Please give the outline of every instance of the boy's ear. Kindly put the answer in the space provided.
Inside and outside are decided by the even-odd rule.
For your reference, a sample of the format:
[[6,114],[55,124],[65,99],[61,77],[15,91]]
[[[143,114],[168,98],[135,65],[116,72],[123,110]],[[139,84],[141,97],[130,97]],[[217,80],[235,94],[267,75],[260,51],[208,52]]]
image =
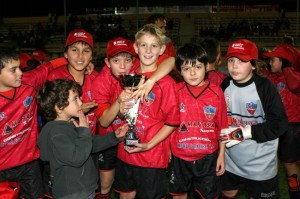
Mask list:
[[68,58],[68,56],[66,52],[64,52],[64,56],[67,60]]
[[56,112],[58,113],[56,114],[60,114],[62,112],[62,108],[61,110],[57,105],[58,104],[55,104],[55,108],[54,106]]
[[162,55],[164,52],[166,48],[166,45],[162,45],[161,48],[160,53],[158,54]]
[[109,59],[106,57],[104,60],[104,61],[108,68],[112,68],[111,67],[109,63]]

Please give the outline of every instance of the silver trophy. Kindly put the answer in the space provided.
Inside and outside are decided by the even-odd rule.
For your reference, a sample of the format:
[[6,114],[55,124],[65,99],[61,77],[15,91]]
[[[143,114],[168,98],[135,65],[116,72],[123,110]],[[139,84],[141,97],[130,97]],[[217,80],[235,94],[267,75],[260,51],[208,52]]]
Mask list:
[[[134,102],[135,102],[132,108],[127,111],[129,112],[125,113],[125,118],[129,126],[129,129],[126,134],[124,140],[124,145],[127,146],[133,146],[135,142],[136,143],[139,143],[140,141],[135,131],[134,130],[138,115],[138,110],[140,102],[140,100],[139,98],[136,102],[134,98],[133,101]],[[132,74],[130,75],[121,75],[120,78],[120,82],[123,89],[127,89],[133,91],[135,90],[135,88],[139,83],[142,77],[143,76],[139,75]]]

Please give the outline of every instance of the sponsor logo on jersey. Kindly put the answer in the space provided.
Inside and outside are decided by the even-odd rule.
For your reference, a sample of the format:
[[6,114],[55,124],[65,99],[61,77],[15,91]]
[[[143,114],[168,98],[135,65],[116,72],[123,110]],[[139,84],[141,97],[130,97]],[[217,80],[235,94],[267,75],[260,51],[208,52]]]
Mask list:
[[252,115],[256,112],[257,106],[258,105],[252,102],[249,103],[246,103],[246,108],[249,114],[250,113]]
[[206,106],[202,109],[204,109],[204,113],[207,119],[210,120],[215,116],[216,112],[216,108],[210,105],[208,106]]
[[4,112],[0,112],[0,121],[1,121],[6,118],[5,113]]
[[185,107],[185,106],[182,102],[180,105],[180,112],[186,112]]
[[28,96],[23,102],[23,105],[27,108],[30,106],[33,100],[33,97],[32,96]]
[[91,91],[88,91],[87,94],[90,100],[92,100],[92,96]]
[[6,124],[3,132],[2,135],[7,135],[11,133],[13,129],[7,124]]
[[183,122],[182,122],[179,129],[179,132],[188,132],[188,130],[186,124]]

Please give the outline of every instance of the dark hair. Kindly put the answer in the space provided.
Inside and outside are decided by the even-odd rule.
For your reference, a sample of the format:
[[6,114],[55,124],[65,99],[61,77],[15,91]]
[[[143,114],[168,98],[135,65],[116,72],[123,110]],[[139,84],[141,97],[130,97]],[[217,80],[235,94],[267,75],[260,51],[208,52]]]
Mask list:
[[291,62],[284,58],[280,58],[282,63],[282,68],[286,67],[290,67],[292,65]]
[[204,63],[206,69],[206,67],[208,62],[208,58],[206,53],[204,49],[201,46],[194,43],[186,43],[186,44],[178,49],[177,52],[175,60],[175,64],[179,72],[180,71],[181,73],[181,65],[185,63],[192,63],[193,67],[196,63],[196,61],[198,61]]
[[69,92],[70,90],[76,92],[80,95],[81,95],[82,91],[82,89],[80,85],[76,82],[72,80],[64,79],[56,79],[58,80],[50,81],[46,81],[43,86],[41,90],[40,89],[37,95],[37,101],[39,110],[42,114],[47,120],[53,120],[57,117],[57,113],[55,109],[55,105],[57,105],[59,109],[63,109],[69,105],[68,99],[69,97]]
[[200,44],[205,50],[207,54],[208,58],[208,63],[212,64],[212,63],[216,62],[217,57],[220,52],[220,44],[218,40],[213,37],[208,37],[210,36],[206,37],[200,42]]
[[160,20],[165,20],[166,19],[165,15],[156,13],[157,14],[151,14],[153,15],[149,16],[147,22],[153,24],[155,24],[155,21],[159,19]]
[[17,52],[15,50],[7,49],[2,49],[4,50],[0,50],[0,72],[1,74],[1,70],[5,67],[5,65],[14,60],[14,61],[18,61],[19,60],[19,56]]

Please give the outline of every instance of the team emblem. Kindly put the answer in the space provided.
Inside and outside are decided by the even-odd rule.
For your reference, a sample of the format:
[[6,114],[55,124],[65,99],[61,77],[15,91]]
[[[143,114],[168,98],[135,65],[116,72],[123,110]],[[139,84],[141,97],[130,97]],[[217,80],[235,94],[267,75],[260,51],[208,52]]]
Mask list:
[[207,119],[210,120],[215,116],[216,112],[216,108],[210,105],[208,106],[206,106],[202,109],[204,109],[204,113]]
[[285,84],[281,82],[280,81],[277,85],[277,89],[279,93],[283,90],[285,89]]
[[148,96],[148,101],[145,101],[146,105],[148,106],[152,104],[154,102],[155,98],[155,94],[151,91]]
[[23,101],[23,105],[27,108],[30,106],[33,100],[32,96],[29,96]]
[[252,115],[256,112],[257,106],[258,105],[252,102],[249,103],[246,103],[246,108],[249,114],[250,113]]

